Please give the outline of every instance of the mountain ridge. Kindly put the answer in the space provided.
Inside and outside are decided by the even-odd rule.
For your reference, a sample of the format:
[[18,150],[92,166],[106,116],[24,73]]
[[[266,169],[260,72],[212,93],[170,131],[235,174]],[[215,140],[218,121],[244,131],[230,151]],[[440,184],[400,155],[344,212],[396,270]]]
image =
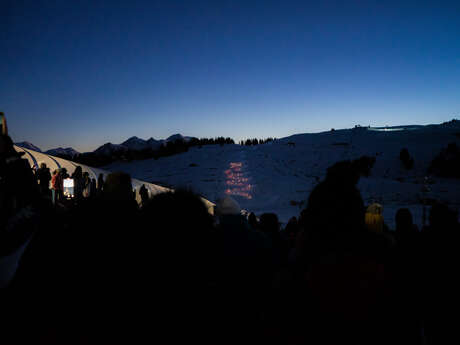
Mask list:
[[69,156],[73,158],[75,156],[80,154],[81,153],[77,151],[71,147],[64,148],[60,147],[57,148],[48,150],[43,153],[55,156]]
[[33,150],[38,152],[42,152],[42,150],[38,147],[31,143],[27,141],[22,141],[24,142],[19,142],[14,144],[16,145],[23,148]]

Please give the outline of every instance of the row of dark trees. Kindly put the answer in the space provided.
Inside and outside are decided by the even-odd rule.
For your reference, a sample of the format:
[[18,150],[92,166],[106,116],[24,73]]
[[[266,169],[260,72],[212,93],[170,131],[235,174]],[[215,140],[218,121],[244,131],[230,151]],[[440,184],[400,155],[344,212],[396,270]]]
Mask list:
[[434,158],[427,172],[443,177],[460,178],[460,149],[456,143],[450,143],[446,148],[442,149],[440,153]]
[[217,144],[222,146],[226,144],[235,144],[234,140],[232,138],[228,137],[224,138],[225,137],[217,137],[215,138],[202,138],[200,139],[196,138],[192,138],[188,143],[192,146],[196,146],[213,145],[217,145]]
[[[218,145],[222,146],[236,143],[231,137],[216,137],[214,138],[192,138],[187,141],[180,139],[174,141],[170,141],[156,149],[150,148],[139,150],[131,150],[131,149],[116,151],[109,154],[100,154],[92,152],[83,153],[73,157],[66,155],[58,155],[59,157],[77,162],[81,164],[97,167],[105,166],[115,161],[122,160],[128,161],[148,159],[152,158],[157,159],[163,157],[171,156],[180,153],[187,152],[190,147],[196,147],[200,148],[207,145]],[[277,140],[270,137],[265,139],[257,139],[257,138],[242,140],[238,144],[248,146],[263,144]]]
[[[437,154],[428,167],[428,173],[431,174],[442,177],[451,178],[460,178],[460,148],[459,148],[455,142],[449,143],[447,147],[442,149],[438,155]],[[400,159],[402,164],[407,170],[411,170],[414,166],[414,161],[413,157],[411,157],[407,148],[403,148],[400,152]]]
[[262,139],[257,139],[257,138],[242,140],[238,143],[243,146],[250,146],[254,145],[265,144],[273,141],[277,139],[275,138],[274,138],[268,137],[270,138]]
[[60,156],[63,158],[75,161],[76,162],[90,166],[99,167],[104,166],[116,161],[121,160],[128,161],[149,159],[153,158],[156,159],[186,152],[192,147],[196,147],[200,148],[207,145],[218,145],[222,146],[228,144],[235,144],[234,140],[229,137],[217,137],[215,138],[192,138],[187,141],[180,139],[174,141],[170,141],[156,149],[150,148],[139,150],[122,150],[111,153],[110,155],[98,154],[94,152],[84,153],[72,158],[70,157]]
[[414,159],[411,157],[407,148],[403,148],[400,152],[400,159],[403,165],[407,170],[411,170],[413,168],[414,164]]

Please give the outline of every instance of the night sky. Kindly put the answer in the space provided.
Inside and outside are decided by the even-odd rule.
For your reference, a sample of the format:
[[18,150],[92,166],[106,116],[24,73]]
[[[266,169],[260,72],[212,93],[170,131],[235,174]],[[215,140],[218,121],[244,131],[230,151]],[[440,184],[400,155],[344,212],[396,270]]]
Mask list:
[[281,137],[293,134],[351,127],[357,124],[374,126],[439,123],[460,116],[460,1],[445,2],[401,1],[230,1],[18,1],[0,1],[0,110],[6,112],[13,141],[30,141],[44,150],[60,146],[71,146],[80,151],[93,150],[105,142],[119,143],[131,136],[163,138],[175,133],[200,137],[229,136],[237,140],[248,137]]

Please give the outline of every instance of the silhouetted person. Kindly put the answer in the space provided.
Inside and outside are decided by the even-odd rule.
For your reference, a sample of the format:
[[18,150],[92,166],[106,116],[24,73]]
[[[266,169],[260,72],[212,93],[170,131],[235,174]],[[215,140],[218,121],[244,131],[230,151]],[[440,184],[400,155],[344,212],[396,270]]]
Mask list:
[[96,197],[97,193],[97,185],[96,180],[97,179],[93,178],[92,177],[90,187],[90,191],[89,196],[92,198]]
[[382,205],[375,203],[373,203],[367,207],[365,215],[365,223],[368,230],[377,233],[383,233],[384,228],[383,209]]
[[97,180],[97,195],[100,196],[102,195],[104,184],[104,177],[103,173],[100,173]]
[[126,173],[122,172],[115,172],[107,175],[106,179],[104,183],[103,192],[103,198],[106,202],[117,203],[121,205],[129,205],[133,206],[137,209],[137,204],[134,198],[132,184],[130,175]]
[[148,191],[144,184],[143,183],[139,190],[139,194],[141,198],[141,200],[142,206],[146,205],[149,199],[149,196]]
[[298,221],[296,217],[291,217],[288,222],[285,228],[282,232],[282,236],[284,237],[288,249],[287,258],[289,265],[295,265],[297,258],[297,243],[300,231],[300,227]]
[[277,215],[273,213],[265,213],[260,216],[260,224],[259,222],[260,229],[270,240],[270,244],[272,252],[272,259],[273,269],[279,269],[280,264],[285,264],[287,260],[288,250],[286,243],[281,236],[280,231],[280,227]]
[[286,305],[287,302],[293,302],[293,299],[287,298],[286,294],[290,292],[291,285],[287,280],[290,275],[288,269],[288,256],[289,250],[287,242],[280,232],[280,224],[276,213],[265,213],[260,216],[259,228],[261,232],[265,234],[268,240],[270,249],[271,260],[265,263],[270,272],[270,278],[269,289],[265,291],[267,300],[264,305],[265,309],[265,325],[269,328],[278,327],[278,325],[285,322],[286,314],[290,312]]
[[439,203],[434,203],[431,209],[429,217],[429,226],[423,230],[422,237],[421,260],[423,260],[422,281],[420,285],[423,289],[423,297],[422,302],[425,306],[425,331],[430,343],[435,344],[442,343],[446,343],[458,337],[457,332],[456,318],[453,318],[449,309],[453,307],[453,301],[458,299],[458,291],[460,291],[460,284],[456,273],[460,264],[460,260],[458,246],[459,241],[460,229],[458,222],[458,214],[446,205]]
[[243,336],[238,332],[253,332],[257,326],[255,321],[260,318],[260,313],[266,305],[266,294],[271,283],[272,263],[270,242],[266,235],[250,227],[245,217],[241,215],[241,209],[238,203],[228,195],[216,202],[215,212],[219,220],[218,230],[221,237],[221,242],[223,257],[222,268],[221,285],[224,289],[225,300],[222,307],[226,312],[225,323],[234,323],[237,331],[233,335],[237,337]]
[[44,195],[48,195],[49,193],[49,187],[51,179],[51,176],[50,171],[47,167],[45,163],[41,163],[40,168],[36,173],[36,177],[39,183],[40,192]]
[[295,216],[290,218],[284,230],[283,229],[283,233],[288,243],[289,248],[294,248],[295,246],[296,239],[299,232],[300,231],[298,222],[296,217]]
[[84,183],[84,179],[82,170],[81,166],[77,166],[74,172],[71,177],[74,181],[74,194],[76,201],[80,200],[83,196]]
[[63,185],[62,176],[59,171],[60,170],[54,170],[53,173],[51,181],[52,195],[52,202],[55,206],[57,202],[61,200],[63,189]]
[[367,230],[378,234],[382,234],[387,241],[389,246],[393,246],[395,242],[394,236],[394,232],[389,230],[387,226],[384,221],[383,212],[383,206],[377,203],[373,203],[367,207],[365,215],[365,223]]
[[59,170],[59,177],[58,181],[59,185],[58,184],[59,192],[59,199],[60,201],[64,201],[64,180],[70,178],[66,168],[62,168],[60,169]]
[[83,197],[88,198],[90,197],[91,190],[91,179],[88,172],[84,172],[83,175],[83,189],[82,193]]
[[68,173],[66,168],[61,168],[59,171],[63,180],[68,178],[70,177]]
[[[141,293],[141,282],[139,255],[142,232],[138,222],[139,217],[136,203],[131,198],[131,180],[129,175],[121,173],[109,176],[106,199],[90,198],[70,208],[61,210],[51,219],[44,230],[34,236],[23,258],[14,283],[18,291],[28,291],[21,298],[19,306],[22,311],[14,323],[32,330],[28,334],[17,332],[17,336],[42,339],[42,343],[72,343],[78,340],[87,343],[128,343],[128,338],[135,339],[142,319],[135,316],[142,314],[138,307],[149,299],[147,295]],[[156,279],[142,271],[147,279]],[[46,318],[41,312],[46,309],[48,313]],[[155,295],[154,289],[150,289],[150,294]],[[52,337],[51,341],[42,337]]]
[[389,249],[386,240],[379,234],[367,231],[365,224],[365,210],[363,200],[356,186],[360,176],[350,161],[338,162],[328,169],[326,179],[318,184],[310,194],[306,209],[302,213],[302,221],[306,231],[304,238],[303,254],[304,272],[302,276],[306,285],[305,289],[310,292],[303,301],[305,309],[311,329],[307,335],[307,341],[322,343],[352,342],[356,344],[385,343],[392,338],[384,324],[389,311],[388,300],[391,300],[384,281],[388,270],[388,261]]
[[360,231],[364,230],[364,216],[365,212],[364,203],[360,193],[356,186],[359,179],[359,173],[353,170],[351,162],[346,161],[337,163],[328,169],[326,179],[318,184],[309,195],[307,207],[303,213],[304,218],[307,220],[306,229],[313,235],[332,236]]
[[18,263],[30,240],[41,224],[41,217],[49,205],[42,197],[27,160],[22,159],[23,153],[16,152],[11,139],[8,135],[6,128],[2,127],[0,134],[0,297],[4,312],[0,317],[0,322],[3,326],[2,331],[2,337],[8,328],[4,321],[10,317],[12,312],[8,307],[12,296],[7,294],[8,289],[3,289],[10,285],[16,271]]
[[[224,311],[221,304],[221,293],[217,286],[221,275],[226,275],[220,263],[221,252],[211,216],[200,197],[188,191],[178,190],[172,192],[163,193],[154,195],[141,210],[141,223],[143,227],[139,240],[141,250],[139,251],[142,277],[144,289],[153,312],[158,318],[158,335],[167,335],[167,341],[173,343],[184,336],[188,339],[201,339],[208,341],[216,336],[222,336],[218,332],[222,330]],[[174,332],[179,328],[184,332]],[[147,272],[155,271],[154,276]],[[152,288],[156,293],[152,294]]]
[[16,338],[21,332],[23,318],[19,317],[18,307],[24,310],[19,303],[24,294],[13,292],[15,288],[11,287],[18,264],[31,239],[38,230],[42,224],[42,219],[49,205],[41,195],[35,178],[27,160],[21,158],[25,153],[17,153],[8,134],[5,117],[1,119],[0,141],[0,301],[3,311],[0,316],[0,322],[2,326],[2,343],[20,343]]
[[413,220],[412,215],[409,209],[405,208],[399,208],[395,216],[396,229],[396,233],[399,239],[402,239],[408,237],[412,237],[418,232],[417,225],[413,224]]
[[261,215],[260,220],[260,230],[266,234],[272,235],[275,234],[279,234],[280,229],[277,215],[273,213],[265,213]]
[[394,299],[398,309],[394,316],[393,327],[397,330],[400,341],[406,344],[420,344],[421,340],[420,334],[422,325],[422,311],[425,305],[422,301],[421,288],[421,274],[424,269],[422,266],[420,246],[420,235],[412,220],[412,216],[408,208],[402,208],[397,211],[395,216],[396,230],[396,243],[394,255],[394,277],[393,281]]
[[259,229],[259,224],[256,215],[252,212],[251,212],[248,217],[248,222],[252,229],[257,230]]
[[35,163],[31,168],[33,175],[34,179],[36,182],[37,183],[38,183],[38,179],[37,172],[39,168]]

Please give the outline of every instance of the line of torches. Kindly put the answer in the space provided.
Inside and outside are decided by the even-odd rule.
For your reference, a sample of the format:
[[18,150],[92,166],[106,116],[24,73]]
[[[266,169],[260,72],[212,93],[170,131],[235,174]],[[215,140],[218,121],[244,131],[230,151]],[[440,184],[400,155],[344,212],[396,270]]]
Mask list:
[[252,199],[251,191],[252,185],[248,183],[249,179],[243,176],[242,169],[242,162],[231,162],[229,169],[225,170],[226,180],[226,184],[230,187],[226,189],[225,192],[228,195],[236,195],[244,197],[248,199]]

